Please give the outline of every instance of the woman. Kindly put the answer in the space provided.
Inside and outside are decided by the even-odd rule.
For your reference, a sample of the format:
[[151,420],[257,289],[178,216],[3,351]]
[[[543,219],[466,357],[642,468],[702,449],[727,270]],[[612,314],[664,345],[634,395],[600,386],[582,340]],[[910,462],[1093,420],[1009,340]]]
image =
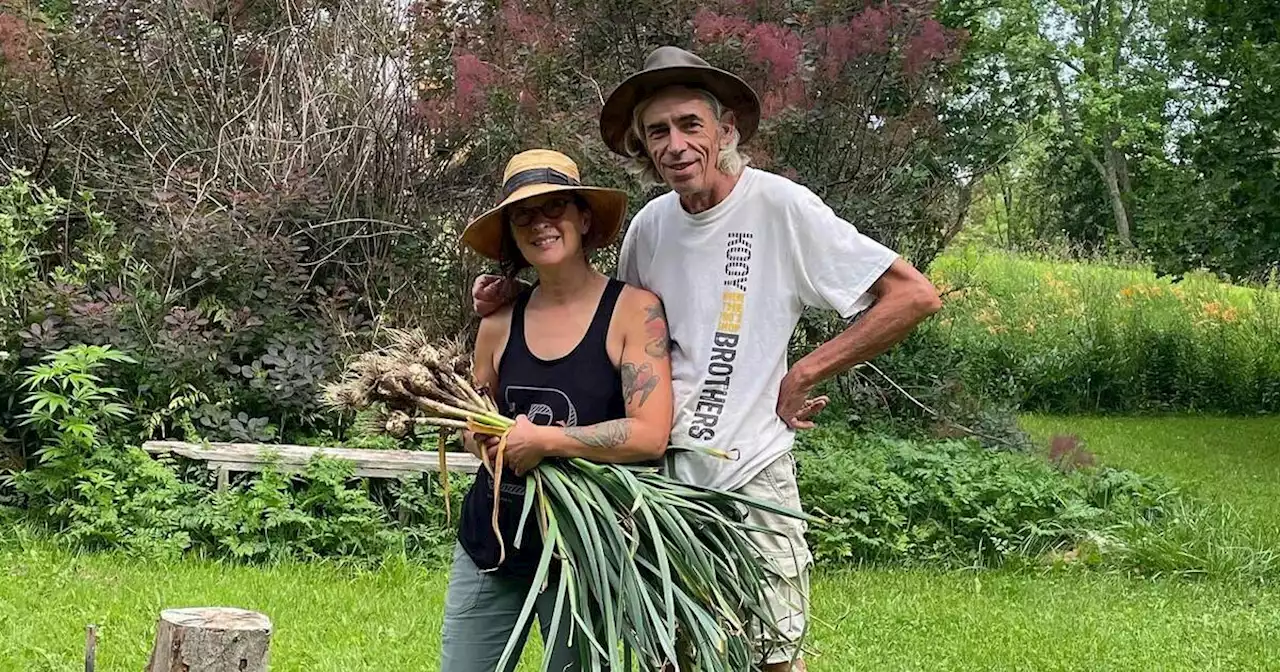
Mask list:
[[[625,192],[581,185],[573,160],[550,150],[532,150],[514,156],[507,165],[500,204],[468,225],[461,238],[473,250],[501,263],[508,278],[531,266],[538,280],[507,307],[481,321],[473,354],[476,382],[488,389],[499,409],[517,421],[506,441],[498,512],[505,559],[492,527],[493,478],[482,468],[465,499],[446,601],[442,663],[444,672],[494,672],[532,583],[541,548],[536,524],[530,525],[518,550],[514,543],[524,497],[524,475],[544,459],[574,457],[600,462],[658,462],[666,448],[673,415],[667,327],[661,303],[653,294],[608,278],[589,265],[587,251],[610,243],[621,228],[626,208]],[[581,639],[572,644],[566,609],[556,642],[543,644],[552,647],[552,670],[577,670]],[[554,590],[540,594],[536,612],[545,641],[554,607]],[[497,440],[466,435],[468,450],[496,455]]]

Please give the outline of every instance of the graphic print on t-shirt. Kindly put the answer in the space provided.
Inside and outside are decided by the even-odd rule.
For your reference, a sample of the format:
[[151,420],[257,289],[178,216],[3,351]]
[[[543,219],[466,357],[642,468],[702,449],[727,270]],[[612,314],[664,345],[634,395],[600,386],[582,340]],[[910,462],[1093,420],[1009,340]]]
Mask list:
[[506,388],[505,392],[506,412],[512,416],[517,415],[520,409],[526,409],[524,413],[533,424],[546,426],[550,425],[577,426],[578,420],[578,411],[568,396],[560,389],[532,386],[519,386],[513,385]]
[[748,285],[753,234],[746,232],[729,232],[726,240],[724,276],[720,311],[707,370],[707,377],[699,394],[693,419],[688,431],[690,437],[701,442],[714,440],[718,421],[726,403],[737,356]]

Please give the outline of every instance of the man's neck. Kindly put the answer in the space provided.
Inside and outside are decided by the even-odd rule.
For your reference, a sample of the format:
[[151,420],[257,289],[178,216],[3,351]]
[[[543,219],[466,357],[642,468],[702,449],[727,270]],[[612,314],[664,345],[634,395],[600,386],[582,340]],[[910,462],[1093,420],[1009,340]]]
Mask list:
[[681,195],[680,200],[682,207],[691,214],[698,214],[714,207],[729,197],[742,175],[732,175],[716,170],[713,179],[709,181],[708,188],[702,191]]

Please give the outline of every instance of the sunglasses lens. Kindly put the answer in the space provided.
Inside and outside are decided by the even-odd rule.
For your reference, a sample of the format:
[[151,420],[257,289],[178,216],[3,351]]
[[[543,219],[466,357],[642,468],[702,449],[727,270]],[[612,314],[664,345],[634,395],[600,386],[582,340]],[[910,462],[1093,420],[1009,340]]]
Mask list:
[[543,214],[549,218],[553,218],[558,217],[564,213],[568,200],[562,198],[558,198],[545,202],[541,209]]

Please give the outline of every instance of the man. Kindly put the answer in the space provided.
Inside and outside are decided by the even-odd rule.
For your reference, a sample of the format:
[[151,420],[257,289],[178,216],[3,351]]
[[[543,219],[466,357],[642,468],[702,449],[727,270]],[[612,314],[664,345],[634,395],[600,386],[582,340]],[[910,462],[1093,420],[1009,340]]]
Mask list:
[[[713,488],[736,490],[800,509],[792,449],[795,430],[809,428],[827,400],[809,395],[822,382],[884,352],[941,307],[937,291],[923,275],[890,250],[858,232],[807,189],[781,176],[748,167],[737,147],[754,136],[761,115],[758,97],[745,82],[684,50],[663,46],[650,54],[643,69],[615,88],[601,113],[600,128],[607,146],[628,159],[643,182],[666,184],[672,191],[646,204],[633,219],[621,246],[618,277],[656,293],[665,305],[670,336],[675,408],[671,444],[716,447],[736,455],[730,462],[682,450],[668,463],[673,477]],[[805,670],[795,646],[804,631],[810,556],[801,521],[753,510],[751,523],[783,534],[757,534],[755,541],[783,576],[769,586],[776,618],[786,640],[765,642],[761,670]],[[863,312],[862,318],[787,369],[787,346],[805,306],[837,311],[846,321]],[[487,314],[509,293],[484,275],[475,284],[476,310]]]

